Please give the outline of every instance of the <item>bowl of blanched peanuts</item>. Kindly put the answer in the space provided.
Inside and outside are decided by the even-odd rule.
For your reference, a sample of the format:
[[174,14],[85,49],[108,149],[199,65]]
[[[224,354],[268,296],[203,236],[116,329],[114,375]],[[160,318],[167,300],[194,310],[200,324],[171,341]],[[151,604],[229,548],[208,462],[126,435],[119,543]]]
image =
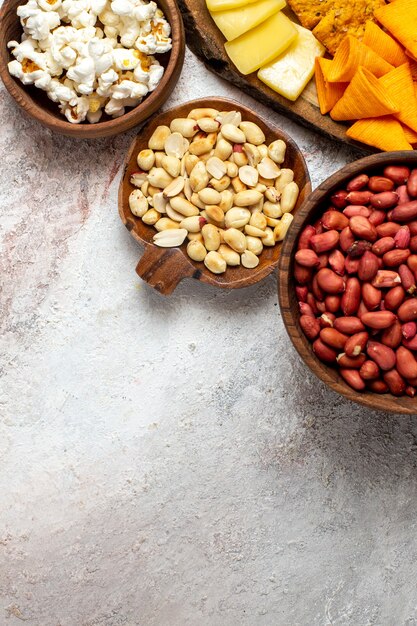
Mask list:
[[169,96],[181,72],[184,55],[184,35],[181,16],[174,0],[112,0],[26,0],[6,0],[0,11],[0,75],[9,92],[27,113],[54,131],[81,138],[92,138],[112,135],[125,131],[142,122],[155,112]]
[[133,143],[125,162],[125,170],[119,192],[119,210],[123,222],[134,237],[146,247],[137,269],[138,274],[162,293],[170,293],[181,279],[188,276],[224,288],[236,288],[251,285],[271,273],[276,266],[282,241],[291,225],[294,213],[310,189],[310,180],[303,156],[294,142],[287,134],[239,103],[221,97],[192,101],[161,114],[146,126]]

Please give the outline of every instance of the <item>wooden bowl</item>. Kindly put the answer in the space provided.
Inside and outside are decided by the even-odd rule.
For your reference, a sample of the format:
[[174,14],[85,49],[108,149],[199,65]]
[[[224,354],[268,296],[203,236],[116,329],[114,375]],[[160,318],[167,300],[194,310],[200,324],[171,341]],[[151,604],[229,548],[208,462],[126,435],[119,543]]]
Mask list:
[[335,368],[326,365],[317,358],[312,349],[312,344],[307,340],[300,327],[298,307],[293,276],[294,257],[297,247],[299,236],[306,225],[313,222],[323,213],[329,202],[329,198],[334,191],[344,187],[351,178],[360,173],[380,173],[386,165],[406,164],[412,167],[417,167],[417,151],[399,151],[372,155],[349,164],[323,182],[314,192],[309,195],[297,213],[282,248],[278,275],[279,301],[284,324],[292,342],[301,357],[311,370],[315,374],[332,389],[349,399],[373,409],[398,413],[413,414],[417,413],[417,397],[413,399],[407,396],[397,398],[390,394],[381,395],[371,392],[357,392],[345,383]]
[[72,124],[59,112],[58,104],[51,101],[43,91],[33,86],[25,86],[16,78],[10,75],[7,66],[8,62],[14,58],[6,47],[9,40],[20,40],[22,29],[16,11],[19,5],[24,4],[27,0],[6,0],[0,9],[0,76],[8,91],[22,109],[29,115],[53,131],[69,136],[79,138],[95,138],[111,136],[128,130],[144,121],[160,108],[169,96],[178,80],[183,64],[185,49],[185,41],[182,17],[175,0],[158,0],[158,5],[163,11],[171,26],[172,34],[172,48],[170,52],[158,56],[158,60],[165,68],[164,74],[157,88],[147,96],[138,106],[131,109],[121,117],[113,119],[103,113],[103,120],[93,125],[87,122],[79,124]]
[[145,247],[144,253],[136,268],[138,275],[161,293],[165,295],[170,294],[184,277],[192,277],[206,283],[226,289],[246,287],[259,281],[271,273],[277,265],[280,252],[281,245],[265,248],[260,257],[260,263],[254,270],[242,267],[228,267],[225,273],[218,275],[211,273],[202,262],[192,261],[186,253],[187,240],[180,248],[161,248],[152,243],[152,237],[156,232],[154,228],[143,223],[141,219],[134,216],[130,210],[128,201],[131,191],[135,188],[130,182],[131,173],[138,170],[136,158],[139,151],[148,147],[148,140],[158,125],[169,125],[171,120],[176,117],[186,117],[191,109],[199,107],[210,107],[222,110],[235,110],[240,111],[244,120],[257,123],[265,133],[267,144],[277,139],[283,139],[287,145],[286,157],[284,166],[293,169],[295,174],[294,178],[300,186],[300,193],[295,212],[311,190],[310,178],[304,158],[293,140],[283,131],[268,122],[240,103],[225,98],[205,98],[187,102],[160,114],[146,125],[132,144],[125,160],[123,176],[119,188],[119,211],[121,219],[134,238]]

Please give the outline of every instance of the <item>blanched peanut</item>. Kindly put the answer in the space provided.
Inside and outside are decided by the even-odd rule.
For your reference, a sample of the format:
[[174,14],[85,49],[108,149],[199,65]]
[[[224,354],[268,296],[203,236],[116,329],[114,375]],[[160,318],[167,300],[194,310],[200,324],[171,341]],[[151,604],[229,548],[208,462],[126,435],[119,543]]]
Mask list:
[[175,221],[180,222],[184,219],[184,215],[174,210],[169,202],[168,201],[165,208],[167,216],[171,219]]
[[146,149],[139,152],[137,158],[137,163],[140,169],[144,171],[149,171],[153,166],[155,162],[155,153],[150,149]]
[[279,164],[283,163],[285,159],[286,147],[285,142],[279,139],[271,143],[268,147],[268,155],[275,163]]
[[245,143],[243,146],[243,150],[247,157],[249,165],[256,167],[260,162],[262,157],[258,148],[250,143]]
[[217,157],[213,156],[208,159],[206,163],[206,168],[209,175],[219,181],[227,172],[227,168],[226,164],[222,160]]
[[149,191],[149,183],[150,182],[146,181],[141,185],[140,189],[144,196],[149,196],[148,189]]
[[249,165],[243,166],[239,169],[239,177],[242,182],[246,185],[250,187],[255,187],[258,182],[259,174],[257,170],[253,167]]
[[230,185],[230,178],[226,175],[219,179],[211,178],[209,182],[210,185],[216,190],[220,192],[221,192],[227,189]]
[[262,194],[260,192],[253,190],[247,190],[236,193],[234,198],[234,202],[236,206],[243,207],[252,205],[258,202],[262,198]]
[[166,156],[165,152],[161,151],[157,151],[155,152],[154,153],[155,157],[155,161],[154,165],[157,167],[162,167],[162,158]]
[[200,161],[198,161],[192,170],[189,176],[190,183],[191,187],[194,192],[198,192],[207,186],[209,180],[209,176],[206,169],[205,164]]
[[282,191],[287,184],[293,181],[294,176],[294,172],[290,169],[285,168],[280,170],[280,174],[278,178],[275,183],[275,187],[278,192],[282,192]]
[[184,194],[187,200],[192,201],[191,199],[193,194],[193,193],[190,182],[188,178],[186,178],[184,182]]
[[195,233],[200,232],[202,227],[206,222],[204,218],[199,215],[194,215],[196,216],[187,217],[183,219],[180,223],[180,227],[185,229],[189,232]]
[[220,207],[216,205],[208,205],[205,207],[205,211],[210,220],[220,223],[224,220],[225,216],[224,213]]
[[228,177],[232,178],[236,177],[238,174],[239,170],[237,166],[234,162],[228,161],[226,161],[227,170],[226,172]]
[[226,244],[221,244],[218,250],[219,253],[224,259],[229,266],[236,266],[240,265],[240,255]]
[[236,126],[232,124],[222,124],[221,130],[222,134],[225,139],[234,143],[242,144],[246,142],[245,133]]
[[160,213],[166,213],[167,199],[164,197],[163,192],[158,192],[153,195],[153,205],[156,210]]
[[259,258],[254,253],[249,250],[245,250],[245,251],[241,256],[241,261],[243,266],[250,269],[255,268],[259,263]]
[[220,193],[214,189],[207,187],[198,192],[198,195],[201,201],[205,204],[219,204],[222,197]]
[[265,235],[262,239],[262,242],[264,246],[273,247],[275,244],[275,237],[274,232],[271,228],[267,227],[265,230],[266,237]]
[[221,192],[220,193],[221,197],[221,201],[217,204],[223,211],[225,213],[231,209],[233,205],[233,200],[234,194],[229,190],[225,190]]
[[171,133],[178,132],[184,137],[189,138],[193,137],[198,131],[198,127],[194,120],[190,118],[176,118],[171,121],[170,125],[170,129]]
[[261,158],[261,159],[267,157],[268,155],[268,149],[266,145],[264,144],[262,144],[256,147],[258,148]]
[[244,227],[246,235],[263,238],[267,236],[265,230],[256,227],[249,224]]
[[219,111],[213,108],[196,108],[198,109],[193,109],[189,112],[187,117],[195,120],[199,120],[202,118],[215,118],[219,115]]
[[161,217],[154,225],[157,231],[159,232],[164,230],[173,229],[173,228],[178,229],[178,222],[174,221],[167,217]]
[[185,138],[178,132],[175,132],[170,135],[167,138],[164,145],[164,149],[167,155],[176,157],[182,160],[182,158],[189,148],[189,141]]
[[265,184],[258,182],[254,189],[262,194],[266,193],[267,187]]
[[294,208],[298,198],[299,190],[298,186],[296,182],[292,181],[285,186],[282,191],[280,206],[282,211],[284,214],[292,211]]
[[234,151],[232,156],[229,158],[239,167],[241,167],[248,164],[249,162],[248,158],[245,152],[235,151]]
[[256,237],[248,236],[246,236],[247,250],[249,250],[254,254],[259,256],[262,252],[263,248],[263,244],[261,239]]
[[204,241],[205,246],[208,251],[214,251],[219,249],[220,243],[220,235],[217,227],[211,224],[205,224],[202,228],[202,233]]
[[198,262],[202,262],[205,258],[207,254],[207,250],[201,242],[197,240],[193,240],[188,242],[187,249],[187,253],[189,257],[193,260]]
[[212,272],[216,274],[220,274],[225,272],[227,267],[226,262],[222,256],[218,252],[214,251],[210,251],[204,258],[204,263],[208,269]]
[[161,217],[160,213],[154,209],[150,208],[145,214],[141,216],[143,222],[148,225],[154,225]]
[[279,202],[280,198],[280,193],[274,188],[276,187],[268,187],[265,191],[265,196],[267,200],[268,201],[272,203],[276,204]]
[[171,181],[169,185],[164,188],[163,194],[166,198],[170,198],[181,194],[184,188],[185,181],[182,176],[178,176],[178,177]]
[[232,186],[236,194],[237,193],[247,190],[245,189],[247,189],[246,185],[242,182],[238,176],[234,178],[231,181]]
[[265,201],[263,207],[263,213],[268,217],[276,219],[280,218],[282,215],[282,211],[279,202],[275,203],[273,202]]
[[209,117],[207,117],[199,119],[197,123],[199,128],[203,131],[207,133],[211,133],[216,132],[220,129],[220,123],[214,119]]
[[232,144],[227,141],[223,138],[219,138],[214,151],[214,155],[222,160],[227,160],[233,152],[233,148]]
[[190,201],[195,205],[202,210],[204,210],[206,205],[206,203],[202,202],[200,198],[199,197],[198,193],[194,192],[191,196]]
[[249,208],[251,212],[251,213],[260,212],[263,210],[264,198],[262,197],[258,202],[250,206]]
[[268,180],[277,178],[280,174],[280,169],[273,160],[268,157],[264,157],[258,165],[257,168],[260,176],[265,179]]
[[249,210],[242,208],[234,207],[227,212],[225,216],[225,224],[226,228],[241,228],[248,224],[251,218],[251,214]]
[[190,144],[189,149],[190,154],[199,156],[211,151],[215,144],[216,138],[215,133],[212,133],[201,139],[196,139]]
[[226,243],[234,250],[239,253],[242,253],[246,248],[246,238],[244,234],[239,230],[235,228],[230,228],[225,231],[223,236]]
[[195,233],[188,232],[187,236],[188,240],[193,241],[198,241],[204,245],[204,240],[201,232]]
[[170,204],[173,209],[177,212],[181,214],[186,217],[189,217],[195,215],[199,215],[199,210],[197,207],[187,200],[178,196],[177,196],[170,199]]
[[278,226],[275,227],[274,233],[275,241],[282,241],[287,233],[293,219],[293,215],[290,213],[285,213],[282,217]]
[[160,166],[171,176],[174,178],[178,177],[180,175],[181,167],[181,161],[177,157],[164,155],[161,160]]
[[267,217],[266,219],[267,223],[267,227],[268,226],[272,228],[275,228],[279,223],[279,219],[277,218],[278,219]]
[[266,226],[267,226],[266,219],[265,215],[259,212],[254,212],[251,216],[249,223],[252,226],[260,229],[261,230],[265,230]]
[[153,133],[148,141],[148,147],[152,150],[164,150],[165,142],[168,137],[171,133],[171,132],[168,126],[161,125],[157,127]]
[[148,203],[147,199],[144,195],[140,189],[134,189],[129,196],[129,207],[134,216],[140,217],[144,216],[148,210]]
[[188,232],[184,229],[176,229],[170,229],[159,232],[155,234],[153,238],[153,242],[158,246],[163,247],[176,247],[181,245],[184,241]]
[[133,172],[131,175],[130,179],[130,183],[136,187],[140,188],[143,183],[147,180],[147,174],[144,172]]
[[184,158],[185,170],[189,177],[192,171],[195,166],[199,161],[198,157],[195,155],[187,154],[182,158]]
[[247,142],[252,144],[256,146],[263,144],[265,140],[265,136],[263,132],[259,126],[252,122],[243,121],[238,127],[244,132]]
[[148,187],[148,191],[147,189],[148,196],[150,196],[152,197],[157,194],[161,192],[161,188],[157,187],[154,186],[149,184]]
[[171,183],[173,179],[163,168],[159,168],[153,167],[148,174],[148,180],[151,185],[160,189],[164,189],[166,187]]
[[242,119],[241,114],[239,111],[227,111],[225,112],[221,112],[219,118],[220,116],[221,125],[222,127],[227,124],[231,124],[237,127],[241,123]]

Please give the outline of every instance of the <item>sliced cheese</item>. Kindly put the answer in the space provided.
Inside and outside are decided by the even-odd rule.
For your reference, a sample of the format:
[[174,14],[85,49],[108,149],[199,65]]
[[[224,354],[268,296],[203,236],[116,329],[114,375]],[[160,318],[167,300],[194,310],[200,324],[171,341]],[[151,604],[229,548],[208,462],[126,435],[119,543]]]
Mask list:
[[325,51],[324,47],[309,30],[295,24],[299,36],[294,40],[290,47],[277,58],[270,63],[262,67],[258,72],[258,78],[272,89],[283,96],[292,101],[296,100],[312,77],[314,72],[315,62],[315,57],[322,57]]
[[211,12],[226,11],[224,10],[234,9],[245,6],[257,1],[258,0],[206,0],[206,4],[209,11]]
[[212,13],[212,17],[218,28],[224,35],[228,41],[233,40],[256,26],[286,6],[285,0],[259,0],[259,1],[241,8]]
[[297,31],[293,23],[282,12],[278,12],[254,28],[233,40],[225,43],[225,49],[230,59],[244,76],[253,72],[271,61],[283,52],[293,41],[297,35]]

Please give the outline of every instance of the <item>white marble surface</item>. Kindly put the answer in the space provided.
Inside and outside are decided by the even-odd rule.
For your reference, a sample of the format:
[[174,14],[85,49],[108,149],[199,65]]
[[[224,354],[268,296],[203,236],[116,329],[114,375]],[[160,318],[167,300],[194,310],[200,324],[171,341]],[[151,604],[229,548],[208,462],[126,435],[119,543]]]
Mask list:
[[[365,410],[328,391],[301,363],[286,335],[278,312],[275,276],[250,289],[227,293],[187,280],[167,299],[149,289],[133,271],[141,251],[117,218],[117,194],[121,164],[134,132],[108,140],[78,142],[54,135],[23,116],[3,89],[0,93],[1,119],[1,312],[2,338],[0,462],[0,624],[40,626],[381,626],[417,626],[417,554],[416,521],[417,419],[391,416]],[[189,52],[183,75],[167,106],[204,95],[229,95],[254,107],[290,132],[305,153],[314,185],[356,155],[272,113],[207,72]]]

